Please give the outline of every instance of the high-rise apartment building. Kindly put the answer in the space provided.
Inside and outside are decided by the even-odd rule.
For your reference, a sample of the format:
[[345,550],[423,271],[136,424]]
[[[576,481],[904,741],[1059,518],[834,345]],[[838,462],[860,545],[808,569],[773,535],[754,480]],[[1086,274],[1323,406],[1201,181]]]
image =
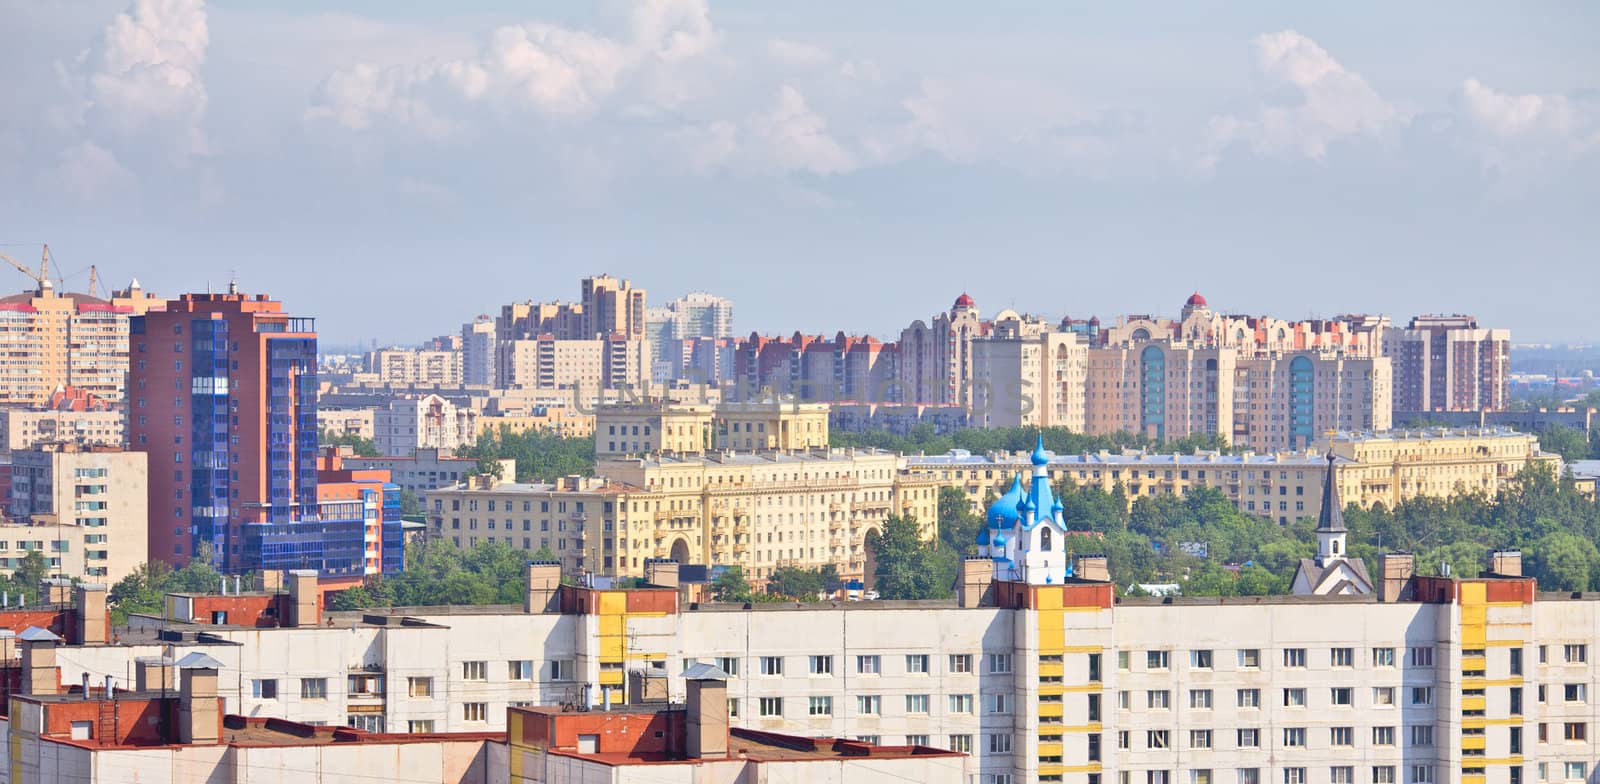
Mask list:
[[440,395],[429,394],[417,397],[396,399],[374,411],[374,442],[381,455],[392,457],[409,457],[419,449],[455,449],[472,446],[476,441],[478,412],[469,406],[459,406]]
[[970,402],[967,395],[973,376],[972,341],[985,334],[986,326],[981,320],[973,298],[964,293],[957,298],[948,312],[936,314],[928,324],[918,320],[902,331],[898,344],[896,402],[963,404]]
[[652,376],[655,381],[662,382],[689,376],[688,367],[699,367],[698,380],[717,381],[717,376],[705,373],[705,361],[696,355],[701,351],[700,344],[707,341],[732,339],[732,320],[733,304],[731,300],[702,292],[695,292],[661,306],[645,310],[644,338],[650,343],[652,354]]
[[1079,432],[1085,431],[1087,410],[1087,370],[1090,347],[1086,339],[1075,333],[1050,330],[1013,338],[987,337],[972,340],[971,423],[981,427],[1063,427]]
[[83,447],[68,443],[55,443],[13,452],[9,467],[10,492],[5,511],[9,521],[0,526],[0,567],[14,569],[29,550],[38,550],[47,557],[52,574],[91,582],[112,583],[126,576],[147,559],[147,456],[139,452],[127,452],[115,447]]
[[472,322],[463,325],[461,333],[462,343],[462,379],[465,384],[493,387],[501,386],[497,371],[497,346],[498,340],[496,322],[486,315],[480,315]]
[[[396,386],[424,384],[443,386],[461,386],[464,382],[464,351],[449,349],[416,349],[390,348],[369,352],[366,356],[366,368],[368,372],[374,374],[380,384]],[[493,356],[489,355],[488,362],[493,363]],[[474,360],[482,360],[475,354]]]
[[111,402],[122,401],[128,364],[128,318],[161,306],[165,302],[144,292],[136,279],[108,300],[79,293],[57,292],[52,282],[45,278],[35,290],[0,298],[0,406],[43,407],[58,388],[70,386]]
[[1394,409],[1405,412],[1496,411],[1505,410],[1509,402],[1509,374],[1510,332],[1505,329],[1482,329],[1472,316],[1430,316],[1415,317],[1406,329],[1390,328],[1387,332],[1388,349],[1395,368]]
[[[245,295],[232,286],[226,294],[187,294],[131,322],[132,346],[128,434],[131,449],[149,453],[150,555],[179,564],[207,550],[218,567],[235,572],[260,568],[267,564],[288,564],[278,568],[312,568],[344,573],[360,563],[329,563],[322,557],[339,537],[338,521],[321,516],[317,487],[317,339],[313,319],[292,316],[265,295]],[[359,551],[361,532],[357,518],[353,541]]]
[[646,290],[632,286],[630,281],[603,274],[582,279],[582,309],[583,337],[589,338],[619,335],[629,339],[642,340],[645,336]]

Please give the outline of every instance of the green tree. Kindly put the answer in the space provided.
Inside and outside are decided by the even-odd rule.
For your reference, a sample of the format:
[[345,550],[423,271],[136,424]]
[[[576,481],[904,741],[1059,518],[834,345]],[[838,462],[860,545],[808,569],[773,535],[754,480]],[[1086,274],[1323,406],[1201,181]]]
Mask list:
[[412,517],[424,515],[425,513],[421,500],[415,493],[407,489],[401,489],[401,512],[403,517]]
[[1600,553],[1592,541],[1572,531],[1555,531],[1539,539],[1530,554],[1530,572],[1537,580],[1542,589],[1570,591],[1585,590],[1592,586],[1595,569],[1600,563]]
[[325,429],[319,433],[318,446],[324,448],[334,446],[350,446],[356,456],[365,457],[376,457],[382,456],[372,440],[353,433],[334,433]]
[[480,475],[487,475],[499,479],[503,479],[504,468],[498,459],[490,457],[482,457],[478,459],[475,468],[475,472]]
[[164,596],[170,584],[172,567],[164,561],[152,561],[140,564],[111,587],[107,598],[114,626],[126,625],[129,614],[160,615],[164,610]]
[[983,518],[978,514],[973,512],[965,492],[959,487],[945,487],[940,490],[938,501],[938,515],[940,543],[957,554],[969,554],[975,551],[975,542],[979,526],[983,524]]
[[943,598],[950,594],[956,565],[955,554],[947,550],[942,551],[929,542],[922,541],[920,527],[913,517],[893,515],[886,519],[882,533],[875,532],[869,537],[868,546],[873,548],[876,560],[874,587],[883,599],[920,599]]
[[516,482],[548,482],[567,475],[593,476],[595,466],[594,443],[593,438],[569,438],[537,431],[517,432],[506,426],[501,426],[498,430],[480,435],[475,445],[462,451],[464,457],[502,459],[509,458],[516,460]]
[[776,569],[768,579],[767,587],[768,593],[809,601],[817,600],[818,594],[824,591],[823,577],[820,571],[799,568],[792,566],[784,566]]
[[712,585],[712,592],[715,600],[721,602],[746,602],[751,600],[752,591],[742,572],[742,568],[736,565],[725,567],[714,579]]
[[1539,447],[1544,451],[1559,454],[1565,462],[1570,462],[1586,459],[1590,452],[1589,436],[1582,431],[1560,425],[1551,425],[1538,433]]

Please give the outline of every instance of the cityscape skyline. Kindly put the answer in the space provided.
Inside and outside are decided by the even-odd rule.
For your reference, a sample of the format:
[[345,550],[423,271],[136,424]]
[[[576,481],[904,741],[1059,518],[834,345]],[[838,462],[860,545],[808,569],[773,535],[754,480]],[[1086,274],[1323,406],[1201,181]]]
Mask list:
[[[446,11],[349,2],[320,14],[295,6],[267,12],[230,4],[107,2],[60,7],[5,3],[15,40],[0,57],[12,109],[0,122],[1,173],[21,186],[0,193],[0,244],[25,262],[47,241],[70,277],[93,264],[116,286],[137,275],[152,292],[223,290],[231,268],[247,291],[269,291],[302,312],[321,314],[329,343],[415,342],[496,305],[504,292],[562,292],[572,269],[606,271],[660,293],[705,289],[742,303],[741,332],[834,329],[882,334],[966,289],[985,306],[1057,314],[1147,312],[1199,288],[1223,309],[1301,317],[1357,310],[1395,314],[1464,310],[1534,341],[1591,340],[1584,260],[1598,237],[1584,207],[1596,197],[1596,54],[1574,31],[1594,28],[1593,8],[1575,5],[1528,14],[1487,5],[1387,7],[1383,36],[1330,10],[1239,4],[1224,12],[1171,8],[1162,26],[1129,9],[1037,10],[972,26],[947,8],[859,10],[848,20],[826,6],[759,15],[691,1],[525,9],[488,1]],[[505,51],[568,64],[545,80],[505,66]],[[1048,270],[1059,286],[1022,285],[995,270]],[[808,318],[822,301],[840,318]],[[354,307],[341,292],[367,292]]]

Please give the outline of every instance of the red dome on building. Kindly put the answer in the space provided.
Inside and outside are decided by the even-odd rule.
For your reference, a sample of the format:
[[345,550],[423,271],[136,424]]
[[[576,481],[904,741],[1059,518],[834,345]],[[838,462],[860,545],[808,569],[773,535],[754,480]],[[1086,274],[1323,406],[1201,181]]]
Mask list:
[[975,306],[975,302],[967,293],[963,293],[956,299],[953,307],[956,309],[970,308]]
[[1186,301],[1186,306],[1193,307],[1203,307],[1207,306],[1207,301],[1202,295],[1195,291]]

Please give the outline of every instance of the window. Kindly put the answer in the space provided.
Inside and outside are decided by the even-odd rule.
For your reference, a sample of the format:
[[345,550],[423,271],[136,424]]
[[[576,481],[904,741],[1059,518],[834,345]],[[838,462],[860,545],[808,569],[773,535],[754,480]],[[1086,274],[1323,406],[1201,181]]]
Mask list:
[[1190,667],[1197,669],[1213,669],[1213,650],[1195,650],[1190,652]]
[[808,707],[808,715],[813,717],[832,716],[833,712],[833,704],[831,696],[814,696],[809,698]]
[[762,656],[760,659],[760,674],[764,676],[781,676],[783,673],[783,658],[779,656]]
[[1433,702],[1433,691],[1431,687],[1412,687],[1411,692],[1411,705],[1431,705]]
[[1238,784],[1261,784],[1260,770],[1257,768],[1242,768],[1237,770],[1237,780]]
[[780,697],[761,697],[758,702],[758,715],[762,717],[781,717],[783,714],[783,699]]
[[1101,666],[1102,655],[1098,653],[1088,654],[1088,669],[1087,680],[1090,682],[1098,682],[1102,681]]
[[1377,647],[1372,649],[1373,667],[1391,667],[1395,666],[1395,649],[1391,647]]
[[1122,690],[1117,693],[1118,701],[1118,708],[1121,710],[1128,710],[1131,708],[1130,701],[1130,692],[1126,690]]
[[327,699],[327,680],[324,678],[302,678],[300,681],[300,695],[302,699]]
[[466,661],[462,663],[463,680],[468,681],[486,681],[487,665],[486,661]]
[[740,701],[736,698],[730,698],[728,701],[728,709],[730,718],[738,718],[740,715]]
[[1508,689],[1509,695],[1509,713],[1514,716],[1523,714],[1523,691],[1521,687],[1512,687]]
[[1353,784],[1354,780],[1354,768],[1351,766],[1335,766],[1330,769],[1330,780],[1331,784]]
[[1009,693],[999,692],[987,694],[985,697],[985,705],[986,713],[991,714],[1005,714],[1010,713]]
[[1147,748],[1152,749],[1165,749],[1170,748],[1170,730],[1147,730]]
[[1586,684],[1582,683],[1569,683],[1564,686],[1564,700],[1567,702],[1586,702]]
[[1564,739],[1567,741],[1585,741],[1587,737],[1587,724],[1583,722],[1566,722],[1564,725]]
[[508,663],[508,679],[512,681],[523,681],[532,680],[532,662],[528,660],[513,660]]
[[1236,739],[1238,748],[1259,748],[1260,744],[1260,730],[1257,728],[1241,728],[1236,731]]
[[1283,705],[1286,707],[1305,707],[1306,703],[1306,688],[1287,688],[1283,690]]
[[1191,749],[1212,749],[1212,730],[1191,730],[1189,734],[1189,744]]
[[1169,668],[1170,651],[1148,651],[1146,655],[1148,670],[1165,670]]
[[881,715],[881,697],[877,695],[857,695],[857,712],[862,715]]
[[1260,666],[1260,649],[1242,649],[1238,651],[1238,667],[1242,669],[1258,669]]
[[736,657],[716,657],[716,666],[732,677],[737,677],[739,673],[739,669],[740,659]]
[[1192,689],[1189,693],[1189,708],[1199,710],[1211,710],[1213,693],[1211,689]]
[[1417,747],[1429,747],[1433,745],[1433,733],[1434,727],[1431,725],[1414,725],[1410,727],[1410,745]]
[[929,736],[925,734],[906,735],[906,745],[911,746],[920,746],[925,747],[930,745],[929,740]]
[[433,678],[429,677],[407,677],[408,692],[408,696],[415,698],[418,697],[431,697],[433,694]]
[[971,753],[972,747],[972,736],[968,734],[955,734],[949,736],[947,746],[948,750],[965,753]]
[[1509,673],[1514,676],[1523,674],[1523,650],[1520,648],[1511,648],[1509,651]]
[[1378,726],[1372,728],[1372,742],[1374,746],[1395,746],[1395,727],[1391,726]]
[[346,717],[346,726],[367,732],[380,733],[384,731],[384,714],[353,714]]
[[1374,766],[1372,769],[1372,784],[1396,784],[1395,773],[1395,766]]
[[881,668],[881,661],[879,656],[875,655],[863,655],[857,657],[857,670],[858,674],[869,675],[876,675],[880,674]]
[[1147,708],[1151,710],[1166,710],[1170,708],[1170,692],[1166,690],[1149,690],[1147,693]]
[[1354,745],[1354,731],[1353,727],[1334,727],[1330,729],[1330,745],[1336,747],[1349,747]]
[[253,698],[260,699],[278,699],[277,679],[256,679],[251,681],[251,693]]
[[992,653],[988,655],[988,665],[989,673],[994,674],[1006,674],[1012,672],[1012,659],[1011,654]]
[[1118,748],[1124,750],[1131,749],[1130,732],[1126,730],[1118,731]]
[[808,657],[809,667],[809,674],[815,676],[832,676],[833,672],[833,657],[825,655],[813,655]]
[[952,714],[970,714],[973,712],[974,702],[973,694],[953,694],[948,696],[948,711]]
[[1372,700],[1374,707],[1392,707],[1395,703],[1395,687],[1389,686],[1372,688]]
[[928,694],[911,694],[905,696],[905,711],[909,714],[925,714],[929,713],[930,700]]
[[1090,733],[1086,736],[1087,744],[1087,760],[1091,762],[1097,762],[1102,760],[1101,746],[1102,738],[1101,733]]
[[880,745],[881,736],[877,735],[862,735],[857,737],[857,740],[868,745]]
[[996,733],[987,735],[987,740],[988,752],[992,754],[1007,754],[1011,752],[1012,748],[1012,735],[1005,733]]
[[1248,689],[1238,689],[1236,692],[1236,703],[1238,708],[1260,709],[1260,700],[1261,694],[1260,689],[1254,688]]
[[1564,779],[1571,780],[1581,781],[1586,780],[1586,763],[1582,762],[1565,762]]
[[1284,784],[1306,784],[1307,780],[1306,773],[1306,769],[1302,767],[1290,767],[1283,770],[1283,778]]
[[1289,648],[1284,650],[1283,655],[1283,663],[1286,668],[1304,668],[1306,665],[1306,650],[1303,648]]
[[952,654],[948,656],[948,668],[950,673],[955,674],[970,674],[973,670],[973,657],[969,654]]
[[483,722],[487,720],[487,703],[479,702],[463,703],[463,720],[467,722]]
[[1212,784],[1212,780],[1211,770],[1207,769],[1194,769],[1190,771],[1190,784]]
[[1508,727],[1509,731],[1509,749],[1511,754],[1521,754],[1523,751],[1522,734],[1523,728],[1518,726]]
[[1130,655],[1128,651],[1118,651],[1118,671],[1128,671],[1130,668]]
[[1306,745],[1306,732],[1305,728],[1285,728],[1283,732],[1283,746],[1291,748],[1304,748]]
[[[574,675],[575,661],[570,659],[552,660],[550,663],[550,679],[554,681],[570,681],[574,680]],[[732,675],[734,671],[727,671]],[[734,660],[735,664],[738,660]]]
[[906,674],[928,674],[929,670],[929,657],[925,654],[912,654],[905,657]]
[[1101,712],[1101,695],[1097,693],[1091,693],[1086,695],[1087,699],[1087,713],[1089,722],[1098,722],[1102,719]]
[[1330,658],[1331,666],[1337,668],[1350,668],[1354,666],[1354,657],[1353,648],[1345,647],[1333,648],[1330,653]]
[[1352,697],[1353,689],[1349,687],[1335,687],[1331,689],[1331,695],[1330,699],[1331,705],[1338,707],[1350,707],[1352,704]]
[[1568,663],[1581,663],[1586,662],[1586,645],[1582,644],[1569,644],[1564,646],[1565,660]]
[[1434,654],[1434,649],[1430,646],[1410,647],[1410,665],[1416,667],[1429,667],[1433,666]]
[[1409,778],[1410,784],[1432,784],[1433,780],[1433,769],[1431,765],[1412,765],[1410,768],[1410,774]]

